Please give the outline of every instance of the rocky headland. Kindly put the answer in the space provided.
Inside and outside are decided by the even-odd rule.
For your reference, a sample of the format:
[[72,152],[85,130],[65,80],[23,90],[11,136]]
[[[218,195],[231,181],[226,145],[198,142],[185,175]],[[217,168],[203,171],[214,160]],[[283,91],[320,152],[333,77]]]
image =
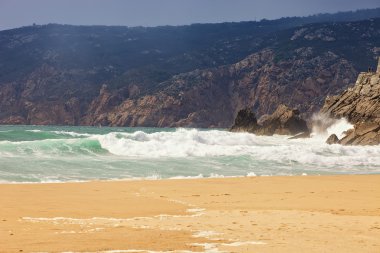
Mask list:
[[[326,143],[331,144],[354,145],[376,145],[380,144],[380,57],[378,66],[376,71],[370,68],[367,72],[360,73],[354,86],[349,88],[338,95],[327,97],[324,105],[320,111],[318,119],[309,119],[309,125],[314,124],[319,131],[323,131],[332,125],[335,121],[344,118],[355,127],[346,131],[340,140],[335,133],[328,137]],[[294,138],[305,137],[309,137],[310,133],[305,120],[301,118],[298,110],[292,109],[284,105],[280,105],[273,114],[262,116],[258,121],[252,109],[248,108],[239,111],[232,127],[230,131],[243,131],[253,133],[257,135],[271,135],[275,134],[284,135],[295,135]]]
[[376,71],[372,70],[360,73],[354,87],[349,88],[339,95],[327,97],[324,105],[320,112],[336,119],[342,118],[346,118],[350,123],[354,125],[354,129],[347,131],[346,136],[339,140],[339,139],[333,137],[329,138],[328,144],[339,143],[345,145],[375,145],[380,144],[380,57],[379,59],[379,63]]

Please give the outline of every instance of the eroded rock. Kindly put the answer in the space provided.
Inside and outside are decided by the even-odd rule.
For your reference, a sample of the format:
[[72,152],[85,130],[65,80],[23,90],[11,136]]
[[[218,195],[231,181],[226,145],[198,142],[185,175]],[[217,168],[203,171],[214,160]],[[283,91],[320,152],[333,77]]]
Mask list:
[[244,109],[239,112],[235,120],[235,124],[232,126],[231,131],[245,131],[253,133],[257,135],[268,135],[268,136],[276,134],[281,135],[291,135],[302,134],[302,137],[308,137],[310,132],[307,126],[306,121],[301,118],[298,110],[290,108],[284,105],[280,105],[273,114],[264,116],[266,117],[260,120],[260,124],[258,124],[255,116],[251,109]]
[[376,145],[380,144],[380,57],[377,72],[366,72],[360,73],[354,87],[348,89],[340,95],[327,98],[321,112],[327,114],[332,117],[337,118],[346,117],[350,123],[354,124],[354,129],[347,132],[345,136],[339,142],[340,144],[347,145]]
[[307,126],[306,121],[301,118],[299,110],[290,108],[282,104],[281,103],[274,113],[270,115],[262,122],[262,126],[256,133],[260,135],[271,135],[275,134],[284,135],[293,135],[301,133],[310,132]]

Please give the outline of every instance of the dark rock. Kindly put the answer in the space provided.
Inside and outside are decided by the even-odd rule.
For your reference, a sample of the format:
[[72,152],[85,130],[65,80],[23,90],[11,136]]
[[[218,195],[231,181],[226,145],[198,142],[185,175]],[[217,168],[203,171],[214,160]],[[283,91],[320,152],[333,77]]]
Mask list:
[[332,145],[330,144],[335,144],[339,143],[339,139],[335,134],[331,134],[333,135],[330,135],[326,141],[327,144]]
[[298,110],[292,109],[284,105],[280,105],[273,114],[265,116],[260,125],[257,122],[256,118],[254,114],[250,109],[240,110],[235,120],[235,124],[231,129],[231,131],[245,131],[253,133],[257,135],[271,135],[275,134],[284,135],[294,135],[302,133],[297,137],[301,138],[301,134],[304,139],[310,132],[305,121],[300,117]]
[[231,127],[231,131],[237,132],[238,131],[244,131],[253,132],[258,129],[257,119],[251,109],[247,108],[239,111],[235,120],[235,122],[233,126]]
[[275,134],[284,135],[295,135],[301,133],[309,134],[309,130],[306,123],[300,116],[299,111],[295,109],[291,109],[284,105],[280,105],[275,112],[264,119],[260,128],[255,133],[259,135],[271,135]]

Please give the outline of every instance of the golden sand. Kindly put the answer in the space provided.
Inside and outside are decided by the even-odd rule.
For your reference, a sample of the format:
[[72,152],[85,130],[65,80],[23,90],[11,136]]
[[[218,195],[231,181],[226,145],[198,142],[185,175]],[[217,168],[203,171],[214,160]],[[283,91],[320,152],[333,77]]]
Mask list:
[[295,177],[258,177],[215,179],[99,182],[52,184],[0,184],[0,252],[94,252],[123,250],[127,252],[177,252],[366,252],[380,253],[380,174],[367,176],[317,176]]

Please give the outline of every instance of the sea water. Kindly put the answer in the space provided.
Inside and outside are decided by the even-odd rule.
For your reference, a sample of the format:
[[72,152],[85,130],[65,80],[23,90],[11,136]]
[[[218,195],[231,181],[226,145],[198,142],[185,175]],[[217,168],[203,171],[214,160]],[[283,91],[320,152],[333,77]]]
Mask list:
[[[373,174],[380,173],[380,146],[345,146],[324,144],[327,137],[314,134],[314,138],[289,140],[289,136],[277,136],[267,137],[246,133],[234,133],[224,130],[169,128],[132,128],[37,126],[0,126],[0,183],[23,182],[60,182],[98,180],[187,178],[245,176],[348,174]],[[329,128],[330,132],[340,126],[337,124]]]

